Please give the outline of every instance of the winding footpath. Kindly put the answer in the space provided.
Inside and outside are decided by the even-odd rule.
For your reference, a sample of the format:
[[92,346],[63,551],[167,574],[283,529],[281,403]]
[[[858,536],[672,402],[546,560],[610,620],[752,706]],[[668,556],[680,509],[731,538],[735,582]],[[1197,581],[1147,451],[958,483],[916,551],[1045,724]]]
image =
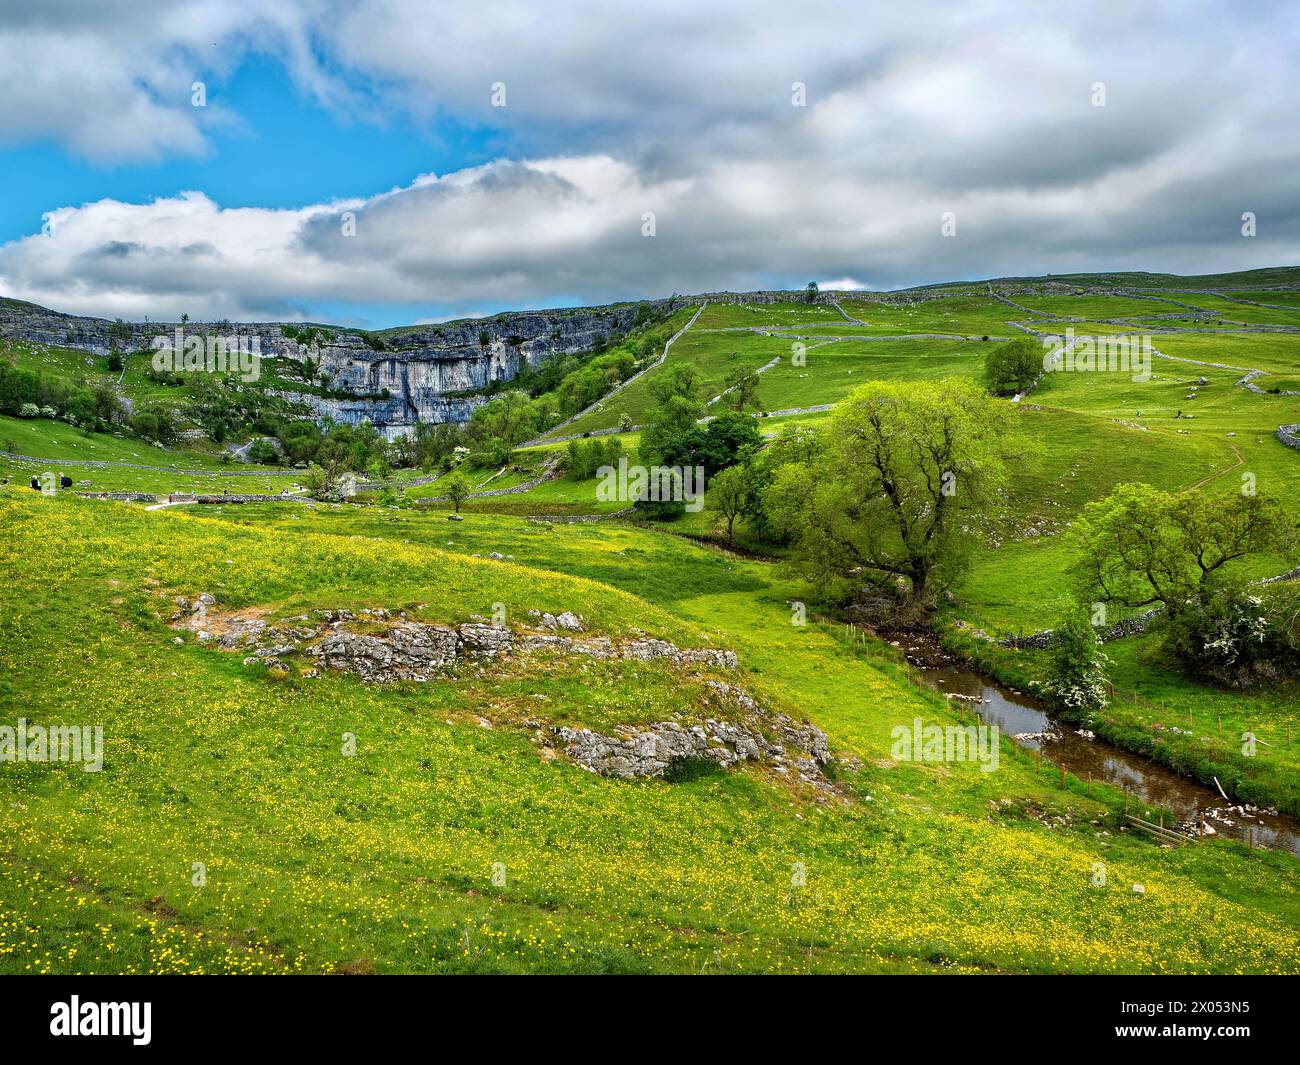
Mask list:
[[544,434],[518,445],[522,449],[544,443],[560,442],[582,436],[584,434],[572,434],[557,437],[552,434],[599,408],[632,384],[664,363],[672,347],[695,323],[708,305],[709,300],[705,300],[686,324],[666,342],[662,353],[655,361],[630,377],[601,398],[577,413],[554,426]]

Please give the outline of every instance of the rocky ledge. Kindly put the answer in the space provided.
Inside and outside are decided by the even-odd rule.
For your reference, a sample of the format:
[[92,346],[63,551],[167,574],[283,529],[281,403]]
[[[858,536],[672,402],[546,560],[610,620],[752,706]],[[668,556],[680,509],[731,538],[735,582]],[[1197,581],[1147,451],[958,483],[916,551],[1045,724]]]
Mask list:
[[705,758],[726,769],[743,762],[765,762],[780,773],[795,774],[799,779],[825,789],[830,785],[822,769],[832,760],[826,734],[810,724],[800,724],[785,715],[762,708],[744,689],[716,681],[705,681],[712,700],[740,714],[737,720],[706,719],[701,725],[669,721],[617,729],[615,735],[604,735],[585,729],[560,726],[553,729],[555,739],[569,757],[595,774],[625,778],[661,777],[675,761],[688,758]]
[[240,649],[251,651],[244,662],[264,664],[270,668],[286,668],[282,658],[295,653],[312,658],[318,667],[352,673],[371,683],[402,680],[425,681],[444,673],[464,659],[486,659],[533,653],[642,661],[663,660],[678,666],[693,665],[735,670],[738,661],[733,651],[708,648],[680,648],[670,642],[648,637],[619,641],[608,637],[560,635],[557,630],[584,632],[586,627],[580,616],[568,611],[555,615],[539,612],[535,615],[544,631],[516,631],[507,627],[475,622],[451,627],[412,620],[403,610],[394,614],[386,610],[322,610],[294,619],[293,623],[272,625],[256,612],[218,613],[208,609],[213,597],[203,594],[191,604],[188,599],[177,598],[173,624],[196,632],[199,640],[229,651]]
[[[733,670],[739,665],[733,650],[683,647],[648,636],[622,640],[585,634],[586,622],[574,612],[529,612],[541,631],[521,631],[477,621],[453,626],[414,621],[404,610],[319,610],[273,624],[258,610],[219,611],[212,596],[204,592],[193,599],[176,598],[172,627],[195,633],[201,643],[227,652],[246,651],[244,662],[286,671],[288,656],[301,656],[311,663],[300,675],[315,678],[325,669],[351,673],[372,684],[396,680],[425,681],[447,674],[456,664],[534,654],[572,656],[609,660],[663,661],[675,666]],[[825,732],[764,707],[737,685],[706,679],[700,718],[616,727],[609,736],[583,728],[530,721],[544,747],[557,749],[591,772],[621,778],[660,777],[679,759],[706,759],[725,769],[744,763],[762,764],[791,781],[801,781],[827,792],[834,790],[824,769],[833,760]]]

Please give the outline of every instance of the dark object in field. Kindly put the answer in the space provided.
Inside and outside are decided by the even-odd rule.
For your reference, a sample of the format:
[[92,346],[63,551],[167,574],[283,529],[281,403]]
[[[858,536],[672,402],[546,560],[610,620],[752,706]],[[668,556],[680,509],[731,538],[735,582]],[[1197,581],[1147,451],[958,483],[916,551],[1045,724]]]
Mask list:
[[684,756],[673,758],[663,773],[663,779],[670,783],[686,783],[701,779],[723,776],[725,772],[716,761],[702,756]]
[[67,475],[62,475],[60,479],[60,486],[65,489],[72,487],[73,482],[71,477]]
[[40,485],[38,477],[33,476],[30,481],[30,487],[34,490],[40,490]]

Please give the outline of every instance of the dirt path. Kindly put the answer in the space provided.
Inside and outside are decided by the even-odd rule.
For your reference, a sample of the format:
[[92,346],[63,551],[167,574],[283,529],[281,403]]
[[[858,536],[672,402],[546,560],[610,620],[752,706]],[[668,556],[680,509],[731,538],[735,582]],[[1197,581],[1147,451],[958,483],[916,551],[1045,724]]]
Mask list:
[[551,428],[548,432],[523,443],[517,446],[524,448],[534,446],[544,442],[557,442],[574,438],[584,434],[574,434],[558,437],[551,436],[555,431],[573,423],[592,411],[600,407],[640,378],[663,364],[667,357],[673,344],[685,334],[696,322],[709,303],[705,300],[686,324],[666,342],[662,353],[655,361],[620,384],[603,397],[574,415]]
[[1228,441],[1228,446],[1236,457],[1236,462],[1224,469],[1216,472],[1181,490],[1180,495],[1193,491],[1218,478],[1223,476],[1244,465],[1244,457],[1235,443]]

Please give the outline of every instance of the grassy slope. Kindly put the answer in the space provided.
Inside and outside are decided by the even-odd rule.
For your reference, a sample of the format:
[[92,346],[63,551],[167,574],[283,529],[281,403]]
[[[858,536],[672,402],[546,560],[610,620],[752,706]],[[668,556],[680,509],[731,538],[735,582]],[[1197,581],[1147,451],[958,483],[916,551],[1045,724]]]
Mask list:
[[[1278,424],[1300,422],[1300,397],[1256,395],[1233,386],[1245,368],[1266,368],[1261,387],[1288,387],[1300,365],[1300,338],[1289,334],[1158,334],[1155,347],[1166,354],[1242,368],[1230,371],[1157,359],[1148,382],[1113,373],[1057,374],[1043,381],[1022,413],[1028,435],[1039,444],[1012,483],[1005,520],[991,546],[978,554],[971,572],[957,590],[957,614],[997,635],[1051,627],[1071,597],[1066,573],[1072,551],[1061,534],[1085,503],[1103,497],[1119,482],[1137,480],[1171,490],[1239,491],[1247,475],[1258,489],[1300,509],[1300,463],[1273,436]],[[1189,719],[1196,738],[1166,745],[1161,756],[1170,762],[1219,747],[1218,719],[1254,718],[1273,747],[1249,763],[1224,746],[1221,774],[1256,788],[1255,797],[1292,806],[1293,737],[1300,739],[1300,696],[1292,685],[1281,692],[1218,693],[1190,681],[1156,662],[1154,636],[1116,644],[1115,684],[1138,695],[1137,708],[1120,703],[1114,714],[1138,746],[1147,744],[1156,721]],[[869,377],[912,379],[978,375],[982,342],[921,339],[913,341],[809,341],[805,368],[782,364],[763,375],[760,394],[769,408],[832,402]],[[977,296],[957,296],[910,306],[847,299],[846,311],[872,324],[865,330],[834,322],[824,326],[800,325],[798,333],[997,331],[997,322],[1026,317],[1014,308]],[[1017,297],[1025,305],[1061,314],[1102,317],[1179,312],[1172,304],[1090,294],[1081,296]],[[730,333],[701,336],[673,353],[707,367],[716,366],[720,339],[759,360],[768,354],[769,339]],[[1169,291],[1170,297],[1218,311],[1222,302],[1196,293]],[[1255,577],[1279,572],[1291,563],[1280,555],[1252,565]],[[708,513],[684,518],[681,530],[699,535],[711,531]],[[1026,651],[1012,670],[1032,675],[1042,669],[1041,655]],[[1079,322],[1076,332],[1126,332],[1126,327]],[[612,424],[622,409],[615,403],[603,416]],[[744,321],[742,312],[727,307],[728,320]],[[1187,398],[1200,376],[1210,381]]]
[[[399,803],[391,789],[358,801],[377,804],[366,815],[347,818],[348,804],[285,797],[295,786],[305,795],[325,773],[339,795],[358,781],[338,776],[338,765],[297,764],[289,754],[276,754],[273,771],[243,747],[227,769],[231,780],[255,779],[258,785],[225,808],[204,776],[202,817],[185,788],[140,772],[113,785],[111,814],[122,823],[109,833],[100,817],[95,830],[121,853],[99,853],[89,879],[77,836],[92,830],[68,828],[56,846],[27,827],[23,855],[10,858],[14,893],[6,896],[12,909],[22,889],[31,893],[25,909],[40,930],[0,940],[0,964],[16,968],[121,967],[104,946],[95,922],[113,927],[137,967],[280,967],[286,962],[312,968],[370,960],[381,968],[474,967],[633,968],[647,963],[666,968],[926,967],[930,957],[1011,968],[1155,967],[1159,947],[1181,943],[1169,956],[1173,967],[1195,967],[1220,951],[1187,915],[1196,912],[1217,937],[1236,920],[1249,921],[1239,904],[1261,912],[1269,929],[1279,915],[1294,930],[1296,914],[1281,901],[1294,899],[1294,865],[1284,856],[1257,856],[1249,866],[1227,845],[1158,855],[1118,838],[1096,844],[1085,836],[1046,834],[1032,822],[987,816],[991,784],[977,774],[930,772],[906,766],[885,770],[868,760],[859,786],[876,796],[869,812],[809,808],[800,822],[778,790],[748,773],[694,785],[622,785],[591,779],[560,764],[534,776],[531,745],[501,730],[439,725],[447,718],[458,723],[470,709],[518,696],[519,678],[480,690],[438,693],[435,709],[420,719],[423,728],[394,742],[386,779],[400,791],[427,795],[422,778],[401,761],[416,755],[450,776],[441,783],[457,794],[433,816],[422,806]],[[671,538],[632,530],[581,526],[546,530],[503,516],[472,515],[462,526],[450,526],[439,515],[393,514],[344,508],[315,511],[261,507],[229,510],[228,517],[278,525],[274,539],[259,540],[259,549],[275,559],[293,557],[303,588],[332,588],[331,602],[351,596],[385,604],[414,591],[391,572],[365,570],[357,551],[369,558],[376,550],[365,541],[327,546],[307,528],[386,538],[385,555],[401,540],[457,552],[501,550],[529,565],[590,576],[668,607],[679,623],[712,627],[717,638],[737,646],[751,670],[745,684],[773,700],[796,706],[830,731],[835,746],[878,757],[888,724],[907,719],[917,706],[934,713],[933,701],[893,677],[894,667],[850,652],[818,629],[792,630],[784,600],[799,591],[776,582],[765,567],[730,561]],[[1024,410],[1026,423],[1043,442],[1037,465],[1017,478],[1011,502],[1018,519],[1060,528],[1078,507],[1120,480],[1139,479],[1169,487],[1185,487],[1209,477],[1208,490],[1235,490],[1240,472],[1255,472],[1261,490],[1293,500],[1300,497],[1295,456],[1273,441],[1272,430],[1282,421],[1300,421],[1300,402],[1293,397],[1260,397],[1230,387],[1237,374],[1157,361],[1153,381],[1145,386],[1104,375],[1057,375],[1032,398],[1046,410]],[[68,612],[62,623],[33,622],[32,604],[51,598],[50,586],[27,578],[26,559],[40,556],[35,544],[11,545],[11,562],[23,564],[23,611],[7,632],[23,631],[22,641],[4,640],[11,661],[49,649],[57,662],[54,689],[38,695],[59,708],[73,704],[72,690],[140,728],[130,734],[147,758],[176,763],[180,777],[230,755],[199,742],[200,754],[173,751],[172,735],[216,713],[228,732],[250,729],[247,711],[269,711],[273,726],[306,720],[321,735],[335,737],[350,714],[378,713],[385,726],[402,724],[432,697],[428,689],[392,697],[333,681],[326,699],[311,698],[247,675],[227,657],[165,646],[168,633],[150,635],[152,622],[128,615],[122,631],[133,638],[131,654],[110,628],[87,650],[77,627],[104,633],[103,611],[119,616],[130,596],[110,593],[106,581],[140,582],[141,574],[121,561],[88,561],[73,553],[59,557],[55,568],[62,573],[74,557],[78,575],[68,582]],[[1213,734],[1221,715],[1227,731],[1253,724],[1267,741],[1296,735],[1296,701],[1289,692],[1223,694],[1194,685],[1153,658],[1149,638],[1113,644],[1115,683],[1142,696],[1134,710],[1113,709],[1134,726],[1161,718],[1182,723],[1189,708],[1197,738]],[[984,554],[959,592],[962,612],[991,629],[1014,631],[1052,623],[1052,606],[1064,593],[1065,544],[1056,536],[1021,539],[1014,526],[1001,546]],[[764,401],[776,408],[767,393],[809,402],[828,402],[857,381],[855,358],[872,359],[862,375],[917,376],[975,370],[961,343],[915,341],[912,353],[887,341],[891,349],[848,341],[809,348],[809,365],[820,370],[819,355],[830,355],[836,372],[795,376],[784,366],[764,376]],[[1109,937],[1076,920],[1075,912],[1093,914],[1093,894],[1039,862],[1085,868],[1097,847],[1129,864],[1122,875],[1145,879],[1150,893],[1154,875],[1175,877],[1167,885],[1188,909],[1181,918],[1167,912],[1138,930],[1112,925]],[[868,300],[844,305],[877,332],[1007,332],[997,323],[1022,316],[1016,309],[972,296],[886,311]],[[1300,366],[1300,343],[1291,336],[1157,336],[1157,346],[1169,354],[1269,369],[1276,375],[1259,381],[1266,388]],[[720,382],[733,364],[758,366],[789,348],[789,340],[746,333],[701,333],[680,342],[673,350],[701,363],[707,380]],[[216,892],[188,890],[188,860],[174,859],[192,835],[208,846],[226,846],[222,825],[210,818],[209,803],[246,830],[249,842],[232,841],[229,861],[240,870]],[[60,824],[97,778],[56,770],[31,775],[46,783],[38,811],[23,781],[22,814],[39,813]],[[494,508],[530,514],[555,508],[590,510],[591,486],[559,480],[529,494],[497,500]],[[602,907],[596,910],[572,888],[574,865],[560,862],[559,895],[545,872],[555,864],[554,842],[538,850],[532,837],[539,822],[570,833],[564,857],[588,868]],[[992,792],[1021,804],[1087,804],[1049,789],[1008,758]],[[484,863],[491,863],[481,833],[509,842],[510,858],[525,863],[527,882],[498,893],[487,884]],[[582,810],[603,827],[611,816],[614,832],[581,837],[562,813],[574,799],[545,803],[557,775],[585,786]],[[848,335],[861,330],[798,305],[761,311],[775,320],[759,323]],[[1285,948],[1274,939],[1243,962],[1240,951],[1223,953],[1216,964],[1251,967],[1295,967],[1295,935],[1289,930]],[[600,681],[600,705],[633,707],[653,685],[640,678],[610,677]],[[289,898],[306,898],[304,921],[260,894],[248,869],[261,863]],[[673,886],[639,894],[615,868],[643,870],[648,854]],[[961,896],[974,884],[1008,907],[1014,930],[998,915],[982,930],[973,918],[980,900]],[[1021,911],[1041,892],[1070,917],[1055,937],[1035,916]],[[508,765],[512,782],[524,781],[525,798],[502,798],[496,787],[481,784],[486,765]],[[816,856],[806,896],[783,887],[792,853]],[[220,546],[232,536],[222,516],[209,513],[208,520],[188,519],[192,526],[227,530],[209,537],[206,550],[214,559],[245,558]],[[319,819],[367,822],[347,827],[346,844],[324,859]],[[187,530],[159,561],[169,571],[185,570],[179,561],[200,549]],[[1010,841],[1015,851],[1037,856],[1014,876],[999,867],[997,852]],[[253,837],[265,834],[277,802],[293,810],[284,828],[271,828],[272,843],[254,846]],[[1263,752],[1293,777],[1297,748],[1289,742]],[[710,328],[753,323],[749,309],[716,305],[722,316]],[[752,856],[732,854],[748,831],[766,840]],[[1212,381],[1195,402],[1185,401],[1187,384],[1202,373]],[[174,688],[196,693],[202,713],[157,677],[168,677],[179,663]],[[607,418],[612,425],[634,395],[633,390],[612,400]],[[349,863],[364,861],[369,845],[381,860],[363,877]],[[738,837],[735,827],[737,807],[758,810]],[[284,739],[272,731],[252,732],[277,752]],[[436,849],[427,837],[432,827],[441,846],[454,834],[457,850]],[[759,940],[769,949],[764,956],[746,954],[742,944]],[[710,896],[727,899],[728,919],[720,922]],[[521,938],[505,948],[495,936],[506,926]],[[1104,908],[1112,919],[1130,900],[1109,898]],[[146,690],[150,706],[160,701],[160,715],[141,719]],[[285,869],[295,864],[311,872],[288,884]],[[552,697],[567,688],[573,697],[574,681],[556,677]],[[538,932],[543,928],[567,946],[548,948]],[[138,807],[156,812],[160,803],[165,815],[142,823]],[[32,499],[21,508],[77,506]],[[600,914],[599,928],[578,919],[578,911]],[[422,863],[439,866],[441,877],[411,870]],[[408,701],[412,714],[395,716],[391,703]],[[118,680],[122,698],[109,698],[108,676]],[[1088,308],[1099,316],[1114,316],[1113,304]],[[1034,671],[1033,655],[1021,655],[1018,669]],[[1231,900],[1233,917],[1209,913]],[[1195,413],[1194,420],[1172,420],[1178,408]],[[129,539],[146,534],[141,526],[117,534]],[[1228,434],[1244,459],[1241,468],[1228,445]],[[97,545],[100,554],[117,555],[118,546]],[[490,935],[477,920],[489,912]],[[237,692],[236,707],[218,696]],[[539,880],[547,885],[542,897],[532,892]],[[252,580],[266,581],[258,561]],[[180,514],[147,516],[171,522]],[[352,917],[351,926],[339,926],[340,915]],[[84,671],[107,666],[104,677]],[[407,923],[398,933],[394,911]],[[259,930],[251,939],[241,931],[249,926]],[[934,935],[932,955],[927,953],[926,937]],[[448,583],[431,576],[428,588]],[[827,941],[826,928],[842,929]],[[691,519],[703,529],[707,516]],[[428,754],[434,734],[440,746]],[[200,466],[187,455],[182,465]]]
[[[78,491],[114,491],[123,490],[162,493],[193,491],[278,492],[293,480],[292,472],[239,463],[223,464],[217,457],[205,452],[187,449],[165,449],[133,437],[87,432],[61,422],[48,419],[22,419],[0,415],[0,449],[22,455],[83,461],[124,463],[124,467],[74,467],[0,457],[0,475],[21,483],[47,470],[72,476]],[[166,467],[202,473],[189,473],[130,469],[131,465]],[[241,471],[253,476],[228,476]]]
[[[1300,969],[1295,861],[1220,843],[1171,853],[1122,835],[1097,835],[1107,802],[1057,789],[1007,746],[999,772],[888,762],[889,728],[914,716],[950,720],[940,700],[909,685],[889,662],[846,647],[818,626],[791,627],[786,588],[762,565],[737,561],[665,534],[618,527],[541,528],[504,516],[473,516],[450,535],[438,516],[326,507],[308,529],[284,508],[245,508],[240,525],[204,516],[2,495],[4,716],[61,723],[90,705],[107,732],[108,760],[100,775],[60,766],[4,766],[0,779],[6,875],[0,879],[0,971],[379,969],[507,971],[928,969],[1089,970]],[[480,727],[474,715],[500,720],[521,705],[549,717],[655,719],[692,688],[649,666],[550,670],[534,675],[467,670],[444,682],[370,689],[348,678],[276,681],[226,654],[172,641],[160,593],[212,591],[224,606],[266,602],[288,612],[319,605],[424,605],[425,616],[457,620],[501,600],[511,609],[573,607],[612,633],[636,626],[686,642],[736,645],[753,692],[828,729],[835,747],[865,759],[845,780],[859,800],[817,804],[751,771],[680,785],[610,781],[538,757],[526,729]],[[492,549],[512,552],[516,566],[464,557]],[[1094,861],[1108,864],[1110,889],[1089,886]],[[358,734],[358,757],[338,755],[343,732]],[[1060,813],[1078,827],[1049,827],[1032,814]],[[790,886],[792,863],[807,864],[807,887]],[[190,885],[192,862],[206,862],[207,886]],[[505,865],[506,886],[492,886],[493,862]]]

